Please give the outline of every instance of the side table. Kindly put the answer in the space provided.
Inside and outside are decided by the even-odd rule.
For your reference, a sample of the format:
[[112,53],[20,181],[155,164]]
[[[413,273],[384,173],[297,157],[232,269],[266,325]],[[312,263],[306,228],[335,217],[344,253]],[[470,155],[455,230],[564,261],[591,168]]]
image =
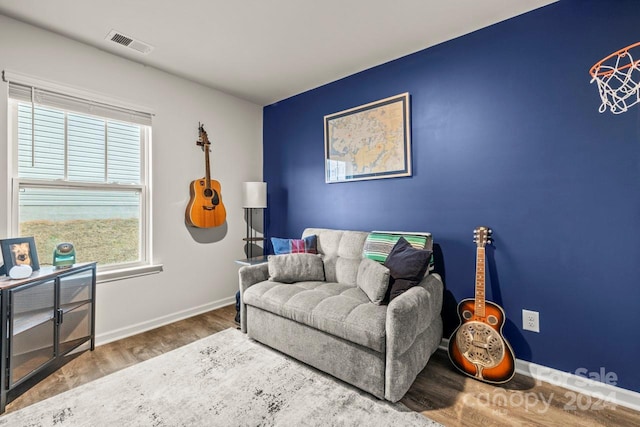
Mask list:
[[262,255],[258,256],[234,261],[238,264],[245,266],[263,264],[268,262],[268,255]]

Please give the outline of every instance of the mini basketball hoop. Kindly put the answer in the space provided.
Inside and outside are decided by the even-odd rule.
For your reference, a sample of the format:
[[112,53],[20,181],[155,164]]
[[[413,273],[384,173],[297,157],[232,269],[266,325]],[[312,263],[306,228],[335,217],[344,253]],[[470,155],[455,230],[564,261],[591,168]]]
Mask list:
[[637,53],[640,54],[640,41],[619,50],[599,61],[591,67],[590,74],[592,77],[591,83],[597,82],[599,92],[602,102],[598,110],[601,114],[609,108],[612,113],[617,114],[624,113],[631,107],[640,102],[640,59],[634,60],[631,53],[632,49],[636,48]]

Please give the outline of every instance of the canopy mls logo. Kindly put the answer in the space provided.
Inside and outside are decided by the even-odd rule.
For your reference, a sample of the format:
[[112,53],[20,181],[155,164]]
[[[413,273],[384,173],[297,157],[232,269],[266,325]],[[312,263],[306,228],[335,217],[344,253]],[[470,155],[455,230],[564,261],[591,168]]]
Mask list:
[[[618,377],[616,373],[612,372],[607,372],[604,367],[600,367],[600,370],[596,372],[589,372],[587,368],[580,368],[576,369],[575,374],[576,376],[607,384],[607,385],[616,386],[618,381]],[[591,382],[578,379],[575,384],[579,387],[588,387],[592,386]]]
[[541,385],[545,383],[550,383],[565,388],[580,388],[584,389],[593,388],[601,388],[600,384],[604,384],[608,386],[617,386],[619,378],[615,372],[607,371],[605,367],[601,367],[596,371],[591,371],[587,368],[583,367],[578,368],[573,372],[567,373],[550,368],[538,366],[532,369],[532,375],[536,380],[536,385]]
[[574,371],[575,378],[553,370],[549,375],[542,376],[545,380],[536,379],[536,386],[542,386],[547,381],[564,388],[571,388],[578,387],[584,390],[591,388],[596,390],[589,393],[581,393],[577,391],[568,390],[562,394],[538,392],[524,392],[516,390],[509,390],[498,387],[491,392],[465,395],[463,399],[466,406],[473,407],[485,406],[497,414],[506,415],[512,408],[524,408],[526,412],[534,412],[540,414],[547,413],[554,399],[558,399],[562,408],[566,411],[598,411],[606,409],[616,410],[616,395],[615,391],[604,393],[596,389],[599,385],[594,382],[602,383],[609,386],[616,386],[618,381],[618,375],[602,367],[597,371],[590,371],[586,368],[579,368]]

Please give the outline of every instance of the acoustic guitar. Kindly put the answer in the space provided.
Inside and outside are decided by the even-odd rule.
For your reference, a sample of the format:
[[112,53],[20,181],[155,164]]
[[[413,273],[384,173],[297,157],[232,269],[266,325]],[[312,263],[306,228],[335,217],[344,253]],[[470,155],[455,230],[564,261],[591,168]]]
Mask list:
[[223,224],[226,220],[226,210],[222,201],[221,186],[217,180],[212,180],[210,176],[210,159],[209,157],[210,145],[207,134],[202,124],[199,124],[199,137],[196,144],[202,147],[205,154],[205,177],[201,179],[197,179],[191,182],[190,187],[190,200],[186,209],[185,215],[186,221],[190,226],[201,228],[208,228],[217,227]]
[[485,246],[491,243],[491,230],[486,227],[478,227],[474,232],[474,241],[477,245],[475,291],[475,298],[462,300],[458,306],[458,312],[460,323],[449,340],[448,351],[449,357],[454,366],[463,373],[471,377],[488,383],[499,384],[507,382],[515,375],[515,359],[513,351],[510,345],[504,337],[502,331],[506,318],[504,311],[500,306],[490,301],[485,300]]

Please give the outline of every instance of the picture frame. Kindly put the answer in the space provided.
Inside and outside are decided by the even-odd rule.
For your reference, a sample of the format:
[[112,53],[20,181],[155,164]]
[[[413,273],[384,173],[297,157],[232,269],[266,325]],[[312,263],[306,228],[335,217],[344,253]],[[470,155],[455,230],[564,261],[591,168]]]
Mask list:
[[39,270],[39,264],[34,237],[20,237],[0,240],[0,248],[4,263],[6,273],[7,275],[13,266],[26,264],[30,266],[33,271]]
[[410,96],[408,92],[324,116],[325,148],[325,183],[332,183],[412,176],[411,159]]

